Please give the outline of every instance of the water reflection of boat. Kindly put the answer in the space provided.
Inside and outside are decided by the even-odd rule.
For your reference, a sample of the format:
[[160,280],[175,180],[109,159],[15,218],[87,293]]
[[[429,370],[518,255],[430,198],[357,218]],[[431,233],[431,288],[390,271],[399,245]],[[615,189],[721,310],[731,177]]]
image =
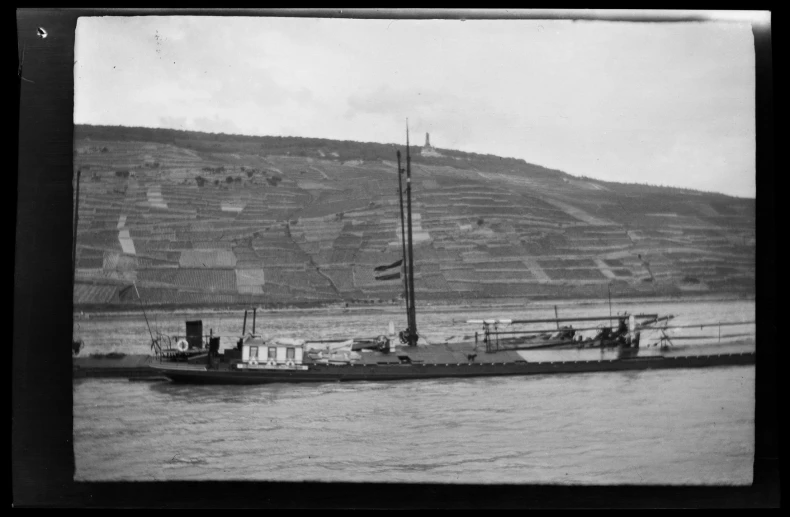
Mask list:
[[[254,332],[246,334],[246,310],[242,335],[234,348],[219,352],[219,337],[211,337],[207,349],[195,348],[199,353],[188,355],[189,349],[172,353],[172,342],[152,337],[152,344],[160,360],[150,366],[175,382],[207,384],[255,384],[285,382],[317,382],[421,379],[443,377],[471,377],[699,367],[754,364],[754,351],[701,355],[660,355],[640,349],[640,332],[652,325],[670,318],[649,314],[534,320],[469,320],[465,323],[483,324],[482,344],[476,333],[474,341],[468,340],[458,343],[420,343],[416,322],[411,205],[411,172],[407,133],[406,169],[401,169],[401,152],[397,152],[401,218],[402,258],[396,262],[376,269],[379,273],[402,266],[408,327],[396,336],[392,327],[388,335],[367,339],[312,342],[287,338],[264,340]],[[601,356],[580,359],[546,360],[529,359],[530,350],[600,348]],[[558,325],[570,322],[599,322],[592,337],[585,338],[578,332],[591,330]],[[534,330],[510,330],[519,326],[555,322],[558,331]],[[384,273],[376,279],[391,280],[401,277],[401,273]],[[406,207],[404,212],[402,177],[406,172]],[[615,356],[603,353],[606,348],[618,350]]]

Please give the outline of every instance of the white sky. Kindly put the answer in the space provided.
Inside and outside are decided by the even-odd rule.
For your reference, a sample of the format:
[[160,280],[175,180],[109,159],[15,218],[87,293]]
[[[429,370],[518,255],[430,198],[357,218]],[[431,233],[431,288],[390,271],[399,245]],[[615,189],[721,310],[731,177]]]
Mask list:
[[605,180],[671,185],[747,197],[755,197],[755,126],[754,41],[749,23],[650,23],[543,20],[383,20],[228,17],[81,17],[76,30],[74,123],[157,127],[242,134],[297,136],[403,144],[407,116],[414,143],[421,144],[427,131],[436,147],[522,158],[532,163]]

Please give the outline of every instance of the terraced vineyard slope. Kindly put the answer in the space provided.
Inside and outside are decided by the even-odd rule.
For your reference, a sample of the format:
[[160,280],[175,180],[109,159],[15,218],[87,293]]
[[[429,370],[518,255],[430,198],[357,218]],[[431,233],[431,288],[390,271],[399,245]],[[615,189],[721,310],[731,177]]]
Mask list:
[[[375,281],[373,268],[400,259],[400,230],[394,145],[297,138],[254,137],[140,128],[79,126],[75,130],[75,167],[82,171],[74,301],[77,308],[128,307],[138,303],[133,281],[146,304],[165,306],[307,305],[398,300],[402,292],[401,280]],[[475,298],[604,298],[609,287],[619,296],[647,296],[692,293],[753,293],[755,269],[755,201],[687,190],[605,182],[579,178],[512,159],[440,149],[423,156],[416,145],[412,151],[416,295],[418,301],[455,302]]]

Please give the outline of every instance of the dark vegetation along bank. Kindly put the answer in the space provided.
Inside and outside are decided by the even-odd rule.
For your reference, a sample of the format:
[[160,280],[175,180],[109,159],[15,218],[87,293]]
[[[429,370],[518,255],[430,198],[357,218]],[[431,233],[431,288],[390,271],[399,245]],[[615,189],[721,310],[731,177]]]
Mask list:
[[[369,303],[396,300],[402,291],[400,280],[375,281],[373,268],[400,259],[399,215],[395,158],[396,145],[288,137],[256,137],[142,128],[79,126],[75,130],[75,168],[81,171],[75,302],[77,308],[127,308],[138,303],[134,281],[145,304],[161,306],[315,306],[328,303]],[[413,146],[415,278],[417,302],[461,302],[472,299],[605,298],[610,289],[613,296],[663,296],[722,293],[751,295],[754,291],[755,200],[680,189],[605,182],[572,176],[514,159],[439,149],[423,154],[420,146]]]

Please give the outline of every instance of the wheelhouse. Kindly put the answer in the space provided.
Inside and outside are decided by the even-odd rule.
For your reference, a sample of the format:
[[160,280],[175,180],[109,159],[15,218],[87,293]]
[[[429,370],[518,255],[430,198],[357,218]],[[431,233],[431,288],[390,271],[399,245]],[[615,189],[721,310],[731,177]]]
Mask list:
[[257,339],[253,339],[243,344],[242,348],[241,363],[247,366],[265,365],[271,367],[275,366],[280,367],[299,367],[303,365],[304,349],[304,343],[295,341],[291,342],[265,341]]

